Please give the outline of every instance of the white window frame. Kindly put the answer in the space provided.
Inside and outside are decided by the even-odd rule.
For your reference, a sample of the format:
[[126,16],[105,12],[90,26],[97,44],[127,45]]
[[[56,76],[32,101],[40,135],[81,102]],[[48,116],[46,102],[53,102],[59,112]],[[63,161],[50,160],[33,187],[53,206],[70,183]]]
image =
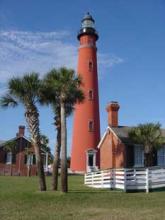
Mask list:
[[134,145],[134,167],[144,167],[144,147],[141,145]]
[[165,146],[163,146],[158,150],[157,151],[157,165],[161,167],[165,167]]
[[7,152],[6,159],[6,164],[12,164],[12,152]]
[[29,167],[29,165],[33,165],[33,154],[28,154],[27,157],[27,161],[26,163]]

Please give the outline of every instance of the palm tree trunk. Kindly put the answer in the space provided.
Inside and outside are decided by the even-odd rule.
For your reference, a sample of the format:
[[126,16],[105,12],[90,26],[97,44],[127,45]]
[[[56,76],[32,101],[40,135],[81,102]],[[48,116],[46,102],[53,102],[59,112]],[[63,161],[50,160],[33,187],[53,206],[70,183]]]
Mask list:
[[153,151],[152,146],[148,144],[149,145],[145,145],[144,151],[145,150],[144,156],[145,156],[144,162],[146,163],[144,163],[145,167],[149,167],[153,166]]
[[55,192],[58,188],[58,171],[60,158],[61,142],[61,126],[57,127],[57,140],[55,150],[53,164],[52,179],[52,190],[55,190]]
[[61,103],[61,188],[62,192],[67,192],[68,190],[67,167],[67,156],[66,139],[66,123],[65,106],[63,100]]
[[144,165],[145,167],[149,167],[149,155],[150,154],[146,153],[144,155]]
[[149,156],[149,165],[150,167],[154,166],[154,161],[153,157],[154,151],[152,150],[149,154],[148,158]]
[[39,183],[40,191],[46,191],[46,186],[45,175],[43,165],[43,159],[42,161],[41,153],[40,149],[37,144],[34,145],[36,157],[37,172],[39,179]]
[[43,161],[41,155],[41,143],[39,127],[39,114],[36,109],[35,106],[30,106],[30,108],[27,108],[27,112],[25,114],[26,120],[29,127],[30,132],[32,137],[33,144],[35,152],[36,158],[37,173],[39,178],[39,187],[40,191],[46,191],[46,185],[44,169],[43,165]]

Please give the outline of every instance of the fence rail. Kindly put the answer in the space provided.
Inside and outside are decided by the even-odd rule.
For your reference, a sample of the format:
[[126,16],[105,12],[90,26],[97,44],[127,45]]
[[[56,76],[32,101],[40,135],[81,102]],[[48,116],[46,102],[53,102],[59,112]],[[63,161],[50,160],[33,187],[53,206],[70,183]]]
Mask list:
[[148,193],[150,189],[165,187],[165,168],[140,168],[138,169],[113,169],[105,170],[94,172],[86,173],[84,179],[85,186],[86,185],[90,187],[101,188],[117,189],[121,189],[125,191],[125,192],[129,190],[144,190]]

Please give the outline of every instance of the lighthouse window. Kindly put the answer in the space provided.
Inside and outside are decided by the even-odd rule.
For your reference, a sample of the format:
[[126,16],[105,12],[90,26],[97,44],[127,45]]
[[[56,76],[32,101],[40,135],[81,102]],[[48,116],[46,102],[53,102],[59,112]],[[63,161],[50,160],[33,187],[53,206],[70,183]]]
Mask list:
[[94,122],[93,121],[89,121],[88,128],[89,128],[89,132],[95,131],[94,130]]
[[93,100],[93,91],[91,90],[89,90],[89,95],[88,93],[89,97],[89,100]]
[[93,21],[89,20],[84,20],[82,24],[83,29],[84,28],[89,27],[94,28],[94,24]]
[[89,71],[91,72],[93,69],[93,65],[92,61],[89,61]]

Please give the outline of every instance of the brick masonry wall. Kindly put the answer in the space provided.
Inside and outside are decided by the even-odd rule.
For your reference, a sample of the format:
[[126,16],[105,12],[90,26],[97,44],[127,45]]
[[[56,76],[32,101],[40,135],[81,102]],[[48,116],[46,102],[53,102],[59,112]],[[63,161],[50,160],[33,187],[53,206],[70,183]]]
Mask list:
[[107,133],[107,134],[104,140],[104,141],[100,147],[100,169],[118,168],[122,168],[126,166],[125,156],[126,154],[125,149],[125,145],[119,141],[119,139],[111,132]]
[[[28,172],[28,168],[25,162],[26,149],[28,141],[25,139],[21,137],[17,139],[17,143],[16,158],[16,163],[11,165],[10,164],[6,164],[5,157],[6,152],[5,152],[1,146],[0,150],[0,175],[14,175],[27,176]],[[31,165],[31,175],[33,175],[33,176],[37,174],[37,170],[36,165]],[[31,147],[30,149],[31,153],[34,153],[34,150],[32,146]]]

